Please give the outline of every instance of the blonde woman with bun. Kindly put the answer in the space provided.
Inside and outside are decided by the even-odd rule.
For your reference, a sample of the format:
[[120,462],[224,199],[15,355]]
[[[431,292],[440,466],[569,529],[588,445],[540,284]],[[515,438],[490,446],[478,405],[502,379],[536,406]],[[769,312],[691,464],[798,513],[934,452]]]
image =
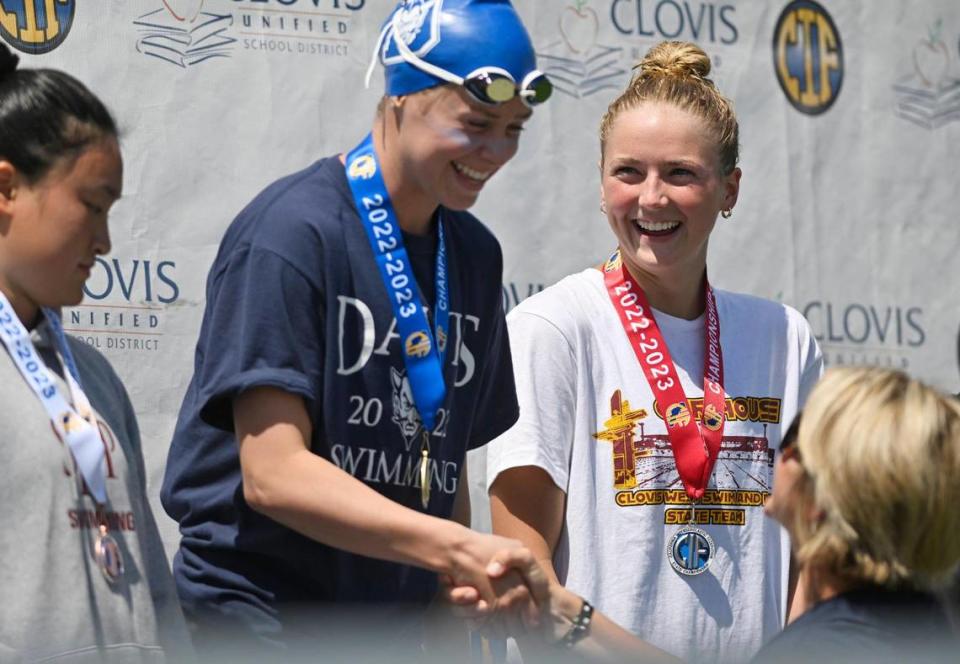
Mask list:
[[[762,504],[771,491],[773,458],[784,428],[792,419],[821,373],[821,354],[806,322],[796,311],[781,304],[711,288],[707,279],[707,248],[719,216],[730,218],[739,196],[738,125],[732,106],[709,79],[710,60],[697,45],[666,41],[650,49],[624,92],[611,103],[600,125],[600,207],[614,235],[618,250],[600,267],[574,274],[521,304],[508,318],[521,418],[489,447],[488,474],[494,532],[523,541],[549,577],[584,599],[582,623],[591,606],[657,648],[687,660],[744,661],[784,626],[788,603],[789,542],[777,524],[764,520]],[[588,631],[572,628],[567,641],[575,642]]]
[[[774,489],[764,511],[789,531],[798,568],[798,587],[790,624],[753,658],[754,664],[801,662],[955,662],[960,645],[935,594],[948,586],[960,563],[960,441],[960,403],[897,371],[875,368],[838,368],[828,371],[811,394],[803,412],[786,431],[776,460]],[[488,569],[495,578],[514,568],[522,573],[542,613],[541,622],[548,640],[562,639],[581,611],[582,598],[552,580],[528,549],[498,553]],[[587,633],[569,654],[595,661],[655,661],[658,653],[611,622],[605,615],[594,613]]]

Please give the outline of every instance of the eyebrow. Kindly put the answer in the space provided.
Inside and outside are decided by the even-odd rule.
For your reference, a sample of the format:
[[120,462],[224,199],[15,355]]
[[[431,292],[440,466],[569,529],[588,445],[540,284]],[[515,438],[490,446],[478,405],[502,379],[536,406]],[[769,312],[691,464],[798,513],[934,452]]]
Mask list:
[[[500,116],[484,107],[478,105],[473,107],[474,109],[489,118],[495,120],[499,120]],[[516,118],[517,120],[524,121],[528,120],[533,114],[532,108],[528,110]]]

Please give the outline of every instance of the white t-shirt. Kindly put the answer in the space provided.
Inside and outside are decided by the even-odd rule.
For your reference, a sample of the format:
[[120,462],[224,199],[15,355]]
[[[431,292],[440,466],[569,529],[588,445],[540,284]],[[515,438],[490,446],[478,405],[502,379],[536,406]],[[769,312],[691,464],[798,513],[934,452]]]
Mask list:
[[[699,524],[715,541],[716,552],[706,573],[689,577],[676,573],[668,560],[667,547],[689,512],[661,414],[607,293],[601,271],[589,269],[565,279],[520,304],[507,316],[521,413],[517,424],[488,446],[488,487],[505,468],[531,465],[543,468],[566,494],[564,526],[553,560],[560,580],[628,630],[668,652],[691,661],[744,661],[783,627],[790,546],[784,530],[763,515],[762,504],[771,487],[773,456],[783,433],[823,370],[820,351],[806,321],[792,308],[758,298],[715,290],[720,323],[727,411],[723,442],[699,515],[710,522]],[[704,317],[689,321],[654,312],[695,415],[702,413],[704,353]]]

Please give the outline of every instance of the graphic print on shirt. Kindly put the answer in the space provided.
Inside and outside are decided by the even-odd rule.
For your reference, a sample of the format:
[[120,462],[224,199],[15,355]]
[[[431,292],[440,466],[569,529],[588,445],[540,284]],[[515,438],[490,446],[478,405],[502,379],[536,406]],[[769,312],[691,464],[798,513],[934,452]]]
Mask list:
[[422,426],[415,404],[411,387],[405,371],[399,371],[391,366],[390,370],[393,392],[392,397],[393,411],[391,419],[399,428],[404,440],[405,448],[409,452],[413,441],[420,431]]
[[[86,506],[96,506],[93,496],[86,484],[69,449],[57,436],[57,440],[61,443],[64,452],[63,473],[68,482],[76,482],[80,493],[84,498],[84,506],[67,510],[66,514],[70,529],[97,530],[104,522],[112,533],[137,530],[134,514],[130,509],[118,511],[107,509],[90,509]],[[111,485],[124,476],[125,471],[117,465],[124,463],[121,452],[118,459],[118,445],[116,435],[107,422],[94,413],[104,447],[104,468],[107,485],[108,498],[111,494]]]
[[[610,398],[610,418],[603,422],[603,428],[592,435],[595,439],[610,444],[613,466],[613,485],[616,490],[615,499],[618,506],[679,505],[683,507],[668,507],[664,513],[664,524],[684,524],[690,520],[689,500],[677,471],[668,434],[648,434],[645,421],[651,414],[644,408],[633,409],[617,388]],[[763,424],[763,436],[724,435],[721,448],[709,485],[696,511],[697,524],[746,525],[746,508],[760,508],[770,493],[774,452],[769,446],[766,431],[767,425],[780,423],[781,399],[764,397],[726,397],[726,418],[728,422],[747,421]],[[703,398],[688,399],[689,404],[672,404],[665,409],[654,401],[652,415],[668,426],[691,416],[708,426],[717,414],[704,410]]]
[[[388,356],[393,352],[397,358],[409,348],[417,350],[423,347],[416,345],[416,340],[405,340],[401,345],[395,317],[391,318],[389,326],[382,325],[378,326],[371,307],[360,298],[338,295],[338,362],[337,375],[350,376],[362,371],[374,356]],[[476,371],[476,357],[471,348],[471,337],[475,342],[481,323],[479,316],[450,311],[450,347],[447,361],[457,368],[454,386],[458,388],[465,386],[474,378]],[[444,336],[438,343],[445,347],[448,340]]]

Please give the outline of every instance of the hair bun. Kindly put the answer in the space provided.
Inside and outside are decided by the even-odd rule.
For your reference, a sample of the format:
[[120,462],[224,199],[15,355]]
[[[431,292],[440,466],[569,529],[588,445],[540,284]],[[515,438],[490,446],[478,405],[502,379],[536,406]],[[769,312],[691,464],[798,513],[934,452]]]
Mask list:
[[2,80],[14,72],[17,68],[19,61],[19,57],[12,52],[5,44],[0,43],[0,80]]
[[693,77],[702,79],[706,79],[711,70],[710,59],[702,49],[690,42],[666,41],[656,45],[649,50],[643,59],[637,66],[640,76],[657,76],[677,78]]

